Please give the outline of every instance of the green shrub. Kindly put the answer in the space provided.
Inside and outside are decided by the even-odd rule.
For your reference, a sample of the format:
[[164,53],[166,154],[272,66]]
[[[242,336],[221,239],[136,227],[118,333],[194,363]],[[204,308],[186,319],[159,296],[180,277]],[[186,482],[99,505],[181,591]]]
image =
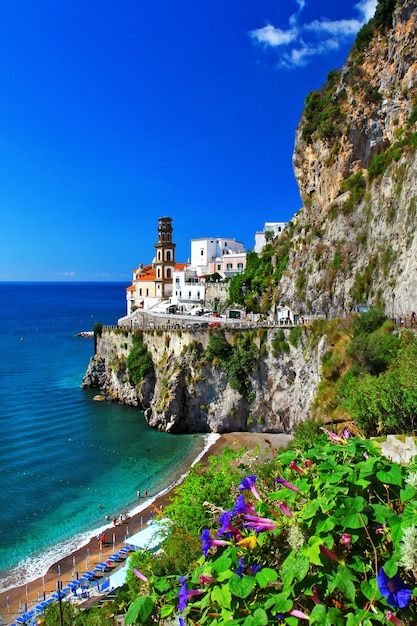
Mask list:
[[298,345],[300,338],[302,334],[302,330],[301,326],[294,326],[290,329],[289,336],[289,342],[292,346],[296,348]]
[[129,374],[131,380],[135,386],[139,384],[146,375],[154,369],[153,363],[151,355],[148,351],[146,345],[143,341],[143,333],[140,331],[136,331],[132,337],[132,347],[126,360],[127,367]]

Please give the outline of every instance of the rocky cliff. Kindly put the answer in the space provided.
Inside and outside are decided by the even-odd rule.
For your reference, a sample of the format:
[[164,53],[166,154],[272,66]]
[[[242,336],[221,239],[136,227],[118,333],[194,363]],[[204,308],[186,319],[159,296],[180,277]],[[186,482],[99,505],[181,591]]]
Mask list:
[[417,201],[417,136],[416,131],[417,109],[417,40],[416,35],[417,13],[416,2],[409,0],[381,4],[390,9],[375,17],[359,34],[348,60],[341,70],[331,72],[323,88],[308,95],[303,116],[297,129],[293,163],[304,205],[293,221],[294,227],[288,264],[279,286],[279,298],[297,310],[332,316],[342,316],[356,304],[381,305],[389,315],[402,315],[417,306],[417,242],[415,236]]
[[[305,419],[315,394],[320,375],[321,357],[326,341],[315,342],[305,328],[296,348],[285,341],[285,351],[276,350],[276,330],[261,329],[254,332],[253,340],[259,355],[256,367],[249,377],[248,393],[241,393],[231,386],[229,373],[222,367],[206,360],[206,348],[211,332],[185,331],[145,331],[142,336],[154,363],[154,369],[136,386],[131,382],[126,364],[127,357],[132,347],[131,331],[105,330],[97,342],[97,354],[91,359],[82,387],[100,388],[107,397],[142,409],[150,426],[173,433],[190,432],[221,432],[241,431],[290,433],[296,423]],[[236,340],[236,333],[225,333],[231,344]],[[287,339],[290,331],[284,329]]]

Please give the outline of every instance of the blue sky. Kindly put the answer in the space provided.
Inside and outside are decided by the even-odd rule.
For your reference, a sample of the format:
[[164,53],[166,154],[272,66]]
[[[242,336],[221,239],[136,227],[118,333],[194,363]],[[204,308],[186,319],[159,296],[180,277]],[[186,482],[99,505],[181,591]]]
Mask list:
[[307,93],[322,86],[329,71],[343,64],[361,25],[374,14],[375,0],[121,0],[2,0],[0,7],[0,280],[131,280],[131,269],[152,260],[158,216],[172,216],[177,262],[188,261],[191,237],[234,237],[252,249],[255,231],[262,230],[264,221],[288,221],[302,206],[291,163],[295,133]]

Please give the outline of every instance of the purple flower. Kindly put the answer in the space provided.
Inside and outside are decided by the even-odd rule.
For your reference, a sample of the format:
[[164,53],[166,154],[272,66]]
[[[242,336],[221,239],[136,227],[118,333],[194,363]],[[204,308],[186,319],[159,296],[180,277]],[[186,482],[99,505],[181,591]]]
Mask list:
[[276,615],[276,619],[284,619],[287,617],[292,616],[301,619],[309,620],[309,616],[308,616],[304,613],[303,612],[296,609],[294,609],[286,613],[277,613]]
[[138,578],[144,582],[148,582],[148,578],[138,570],[135,567],[133,570],[134,573],[137,577]]
[[180,617],[179,618],[179,626],[185,626],[184,620]]
[[390,611],[388,610],[386,613],[386,619],[397,626],[404,626],[403,622],[398,618]]
[[255,510],[252,504],[251,503],[247,504],[245,503],[245,499],[243,494],[242,494],[237,498],[235,506],[232,512],[232,515],[244,514],[245,513],[254,514]]
[[223,540],[216,539],[212,539],[209,531],[207,528],[203,530],[201,537],[202,545],[202,551],[205,557],[207,557],[209,549],[213,546],[217,546],[230,545],[230,542]]
[[285,501],[282,501],[278,503],[278,505],[279,507],[284,514],[290,518],[291,518],[293,514],[292,513],[288,508],[286,505]]
[[347,533],[343,533],[341,540],[341,541],[344,545],[349,546],[351,542],[351,536]]
[[244,528],[250,528],[256,531],[256,532],[267,531],[273,530],[277,528],[277,523],[272,520],[268,518],[262,518],[255,515],[250,515],[246,514],[244,517],[245,521],[243,525]]
[[409,604],[412,591],[402,580],[398,574],[390,578],[384,572],[383,568],[380,568],[377,577],[378,587],[381,594],[385,597],[388,604],[393,607],[398,608],[404,608]]
[[299,488],[298,488],[291,483],[282,478],[281,478],[278,477],[274,479],[274,481],[292,490],[297,493],[301,493],[300,492]]
[[240,557],[238,561],[239,564],[237,570],[236,568],[235,572],[241,579],[243,576],[244,571],[245,567],[244,562],[244,557]]
[[[240,557],[238,561],[239,565],[235,572],[239,577],[240,578],[242,578],[244,573],[245,573],[245,568],[244,557]],[[261,569],[261,565],[259,564],[252,564],[252,565],[247,566],[246,571],[249,576],[255,576],[257,572]]]
[[230,521],[233,514],[233,511],[226,511],[220,516],[219,520],[222,525],[217,533],[217,537],[219,537],[223,534],[227,534],[229,536],[232,534],[239,541],[242,537],[239,529],[233,526]]
[[303,470],[298,466],[294,460],[292,460],[289,465],[290,469],[292,469],[298,473],[298,474],[302,474],[303,472]]
[[238,487],[239,490],[250,490],[256,499],[260,500],[261,499],[255,487],[255,483],[257,479],[257,477],[253,475],[249,475],[251,476],[246,477],[243,479]]
[[191,590],[187,590],[186,583],[186,576],[180,577],[181,587],[178,593],[179,602],[178,609],[180,612],[185,610],[187,602],[190,597],[202,594],[205,592],[201,589]]
[[338,557],[331,551],[324,546],[325,545],[320,545],[319,548],[321,553],[328,558],[333,561],[338,561]]

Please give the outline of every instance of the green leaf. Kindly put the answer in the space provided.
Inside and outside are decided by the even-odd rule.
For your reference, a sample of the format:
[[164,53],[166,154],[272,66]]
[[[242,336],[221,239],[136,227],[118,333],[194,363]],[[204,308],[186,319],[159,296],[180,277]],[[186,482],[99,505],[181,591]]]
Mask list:
[[275,582],[279,576],[276,571],[270,568],[263,568],[257,572],[255,577],[260,587],[263,588],[267,586],[271,582]]
[[334,529],[335,525],[335,524],[331,517],[327,516],[317,524],[316,528],[316,532],[319,533],[325,533]]
[[374,578],[369,581],[365,580],[361,581],[360,588],[363,594],[367,599],[371,601],[373,600],[375,596],[376,584],[376,579]]
[[153,602],[149,596],[139,596],[130,606],[127,612],[124,620],[126,624],[134,624],[139,617],[142,624],[145,623],[150,616],[153,610],[154,606]]
[[174,604],[169,605],[167,604],[166,604],[161,607],[160,614],[161,618],[163,618],[167,617],[172,614],[172,613],[176,608]]
[[213,602],[217,602],[221,608],[230,608],[231,604],[232,596],[228,585],[223,585],[221,586],[215,586],[211,593],[211,598]]
[[223,555],[218,558],[212,561],[211,564],[213,570],[219,573],[227,570],[230,569],[231,564],[232,562],[231,558],[225,555]]
[[416,489],[410,485],[406,485],[403,489],[400,490],[400,496],[401,502],[404,502],[411,499],[412,498],[416,495]]
[[265,611],[261,608],[257,608],[252,615],[248,615],[244,622],[243,621],[244,626],[264,626],[268,624],[268,617]]
[[286,613],[292,609],[293,605],[293,601],[287,597],[287,594],[283,593],[274,595],[268,599],[264,605],[266,609],[274,607],[273,612]]
[[321,552],[320,551],[320,547],[323,543],[323,539],[319,537],[313,536],[309,538],[308,545],[303,546],[301,554],[307,558],[310,563],[320,566],[323,564],[320,557]]
[[256,584],[256,578],[243,575],[242,580],[235,573],[229,580],[229,586],[230,590],[233,595],[243,599],[249,596]]
[[402,478],[400,465],[396,464],[392,464],[389,471],[385,471],[381,470],[376,473],[377,478],[383,483],[386,484],[401,486],[403,481]]
[[355,513],[342,518],[338,522],[342,527],[350,529],[355,529],[364,528],[368,523],[368,517],[364,514]]
[[310,616],[309,624],[317,624],[317,626],[344,626],[345,623],[341,611],[337,609],[331,608],[327,612],[324,605],[318,604],[313,609]]
[[299,581],[302,581],[307,574],[309,569],[309,559],[302,555],[296,555],[292,551],[285,560],[282,566],[281,573],[282,579],[284,586],[290,585],[295,578]]
[[352,581],[357,581],[356,577],[355,577],[348,567],[339,565],[337,569],[337,573],[329,582],[328,588],[330,592],[333,592],[336,587],[353,603],[355,599],[355,586]]

